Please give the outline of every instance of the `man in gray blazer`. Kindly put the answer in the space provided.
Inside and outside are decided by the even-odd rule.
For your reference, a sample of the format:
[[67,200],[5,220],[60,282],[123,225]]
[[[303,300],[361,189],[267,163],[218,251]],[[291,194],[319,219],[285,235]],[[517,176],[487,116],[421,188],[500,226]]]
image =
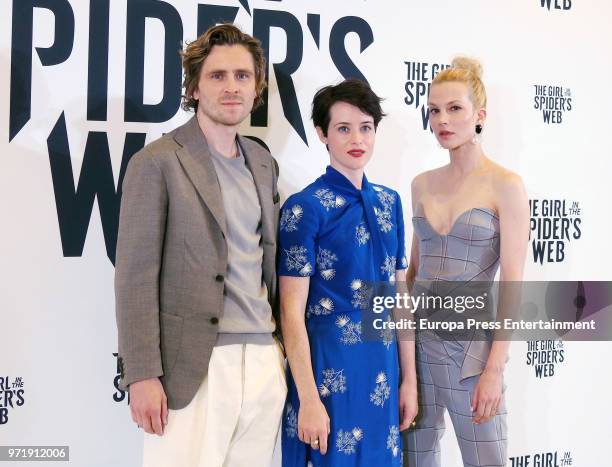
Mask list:
[[265,83],[265,59],[259,42],[232,25],[224,24],[211,28],[182,51],[185,76],[183,109],[195,109],[195,115],[187,123],[146,146],[131,158],[124,180],[117,247],[115,284],[121,385],[129,389],[132,418],[145,431],[144,458],[145,466],[269,466],[277,436],[286,392],[282,350],[272,335],[279,318],[272,315],[277,288],[275,265],[279,197],[277,189],[277,166],[270,153],[257,143],[236,134],[238,126],[260,102]]

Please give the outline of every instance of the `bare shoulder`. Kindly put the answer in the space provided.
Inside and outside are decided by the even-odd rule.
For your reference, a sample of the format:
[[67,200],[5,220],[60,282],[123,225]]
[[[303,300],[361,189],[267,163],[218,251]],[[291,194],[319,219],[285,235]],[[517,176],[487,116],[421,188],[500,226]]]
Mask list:
[[523,184],[523,180],[520,175],[514,172],[503,167],[499,166],[500,168],[494,176],[494,182],[498,189],[503,192],[509,191],[512,192],[520,191],[525,189],[525,185]]
[[414,177],[411,184],[412,194],[413,197],[421,195],[429,190],[431,185],[434,180],[440,176],[440,172],[442,167],[430,170],[421,173]]
[[411,203],[413,211],[415,210],[417,205],[426,189],[427,183],[427,179],[429,171],[421,173],[414,177],[411,183]]
[[494,190],[497,195],[497,205],[502,209],[514,206],[517,207],[527,205],[527,196],[524,184],[520,175],[496,163],[491,162],[492,177],[491,179]]
[[419,174],[413,178],[411,184],[411,188],[412,194],[413,196],[421,190],[425,182],[425,176],[426,172],[424,172]]

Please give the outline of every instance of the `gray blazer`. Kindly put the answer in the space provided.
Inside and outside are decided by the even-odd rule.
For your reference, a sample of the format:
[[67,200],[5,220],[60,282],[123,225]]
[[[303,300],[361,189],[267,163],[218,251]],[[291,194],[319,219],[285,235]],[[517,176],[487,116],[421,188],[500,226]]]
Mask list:
[[[124,390],[133,382],[153,377],[160,377],[167,395],[169,409],[184,408],[192,399],[206,375],[211,354],[217,338],[219,317],[223,309],[224,278],[227,268],[226,222],[219,184],[206,141],[194,115],[187,123],[148,145],[131,158],[124,178],[116,256],[115,289],[121,386]],[[277,288],[276,269],[276,231],[279,213],[279,196],[277,190],[277,166],[270,153],[257,143],[239,136],[238,140],[254,179],[262,211],[263,275],[277,324],[279,320],[275,301]]]

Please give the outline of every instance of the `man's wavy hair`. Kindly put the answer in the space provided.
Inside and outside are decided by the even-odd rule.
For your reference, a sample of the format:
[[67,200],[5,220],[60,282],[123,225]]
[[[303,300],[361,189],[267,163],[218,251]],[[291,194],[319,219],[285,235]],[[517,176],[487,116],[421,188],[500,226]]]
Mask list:
[[197,111],[198,100],[193,97],[193,93],[198,85],[201,69],[205,60],[215,45],[242,45],[250,52],[254,60],[256,97],[253,106],[253,110],[263,103],[262,93],[266,86],[266,62],[260,41],[250,35],[244,33],[237,27],[230,23],[215,25],[210,28],[195,40],[186,44],[185,50],[180,52],[184,74],[183,86],[185,93],[182,97],[182,108],[187,111],[192,110]]

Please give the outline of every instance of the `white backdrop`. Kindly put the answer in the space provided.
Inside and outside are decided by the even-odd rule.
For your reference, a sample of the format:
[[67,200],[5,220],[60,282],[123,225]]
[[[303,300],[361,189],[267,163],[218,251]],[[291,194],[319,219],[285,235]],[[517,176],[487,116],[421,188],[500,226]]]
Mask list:
[[[291,26],[289,35],[277,26],[270,30],[270,76],[267,127],[244,125],[242,133],[264,139],[281,166],[280,190],[283,198],[305,186],[323,171],[329,159],[308,118],[313,93],[322,86],[343,79],[330,49],[346,53],[384,101],[387,116],[379,127],[375,155],[367,171],[369,179],[397,189],[402,196],[406,219],[410,219],[409,183],[418,172],[446,163],[447,157],[423,123],[420,105],[407,101],[408,63],[428,63],[428,75],[418,77],[430,82],[432,65],[449,63],[455,54],[467,54],[481,59],[489,100],[483,147],[493,159],[520,174],[537,209],[532,219],[554,219],[541,209],[546,200],[565,200],[575,237],[550,240],[551,256],[535,261],[530,244],[525,280],[612,280],[609,249],[612,152],[610,144],[612,5],[604,0],[518,0],[493,2],[486,0],[375,1],[361,0],[310,1],[218,0],[213,4],[237,8],[236,23],[250,33],[255,22],[278,17]],[[162,4],[178,13],[184,41],[197,37],[198,3],[194,0],[113,0],[109,4],[107,115],[99,120],[88,119],[88,70],[90,30],[89,0],[0,0],[0,91],[4,109],[0,116],[0,202],[2,206],[0,360],[0,394],[0,445],[69,445],[74,466],[132,466],[140,463],[142,436],[131,421],[126,397],[115,389],[117,343],[113,291],[113,265],[108,256],[97,196],[88,225],[82,253],[65,256],[60,229],[58,209],[77,219],[56,192],[75,189],[58,178],[54,187],[47,139],[64,113],[74,186],[78,186],[89,132],[104,132],[108,140],[115,187],[118,181],[126,133],[146,133],[146,143],[186,121],[190,115],[177,108],[174,116],[157,123],[125,121],[125,110],[127,9]],[[603,358],[612,351],[610,343],[564,342],[564,360],[553,365],[554,374],[540,378],[527,362],[527,342],[514,342],[506,374],[510,465],[602,467],[612,463],[608,445],[612,432],[612,414],[607,397],[612,378]],[[161,20],[150,18],[145,22],[143,103],[157,104],[163,95],[164,41],[167,33]],[[296,99],[308,146],[283,114],[282,97],[272,65],[284,62],[288,55],[298,60],[292,78],[296,93],[286,93],[285,100]],[[571,109],[552,116],[561,123],[546,123],[542,110],[534,108],[536,85],[559,87],[565,98],[571,98]],[[20,63],[13,39],[15,26],[28,23],[27,15],[12,13],[15,4],[31,4],[33,46]],[[56,65],[41,52],[70,30],[64,18],[67,5],[75,17],[72,47]],[[11,134],[10,100],[31,85],[31,117]],[[443,445],[444,467],[462,465],[449,419]],[[345,24],[371,31],[373,42],[364,49],[356,32],[330,41],[330,31]],[[11,81],[11,64],[32,62],[31,76],[18,72]],[[93,146],[91,161],[104,161],[104,150]],[[106,31],[101,16],[96,14],[91,23],[100,31]],[[101,169],[94,165],[89,179],[101,181]],[[548,249],[547,237],[532,237]],[[314,31],[319,14],[319,47]],[[299,60],[299,35],[303,41],[303,54]],[[413,233],[407,220],[407,241]],[[548,455],[552,463],[537,463]],[[136,56],[144,49],[133,45]]]

